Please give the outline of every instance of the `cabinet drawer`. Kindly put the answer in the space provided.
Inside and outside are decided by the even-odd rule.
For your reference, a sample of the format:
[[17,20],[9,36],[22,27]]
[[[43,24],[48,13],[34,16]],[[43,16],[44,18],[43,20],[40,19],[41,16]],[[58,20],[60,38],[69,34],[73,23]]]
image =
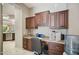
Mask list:
[[60,52],[55,50],[56,51],[52,50],[48,50],[48,54],[51,55],[62,55],[63,53],[64,52]]
[[48,45],[49,49],[60,49],[64,48],[64,44],[55,43],[53,42],[49,42]]
[[55,47],[57,48],[47,49],[55,52],[64,52],[64,48],[59,47]]
[[49,42],[48,45],[48,50],[49,54],[59,54],[57,55],[63,54],[64,50],[64,44],[61,44],[53,42]]

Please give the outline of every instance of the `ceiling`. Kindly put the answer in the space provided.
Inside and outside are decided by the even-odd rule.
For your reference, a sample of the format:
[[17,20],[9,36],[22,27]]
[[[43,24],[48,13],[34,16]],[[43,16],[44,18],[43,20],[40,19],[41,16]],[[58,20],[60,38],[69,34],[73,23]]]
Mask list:
[[24,3],[27,7],[31,8],[35,6],[35,4],[33,3]]
[[3,16],[12,15],[14,15],[15,9],[15,7],[13,5],[6,3],[4,4],[3,5]]
[[40,6],[47,5],[56,4],[54,3],[23,3],[29,8],[37,7]]

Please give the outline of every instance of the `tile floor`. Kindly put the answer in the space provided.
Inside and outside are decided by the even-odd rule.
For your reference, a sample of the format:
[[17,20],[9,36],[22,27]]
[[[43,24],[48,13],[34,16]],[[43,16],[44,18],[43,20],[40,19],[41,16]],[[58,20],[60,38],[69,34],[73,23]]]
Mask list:
[[3,44],[3,55],[33,55],[33,52],[22,49],[16,48],[15,45],[15,41],[4,41]]

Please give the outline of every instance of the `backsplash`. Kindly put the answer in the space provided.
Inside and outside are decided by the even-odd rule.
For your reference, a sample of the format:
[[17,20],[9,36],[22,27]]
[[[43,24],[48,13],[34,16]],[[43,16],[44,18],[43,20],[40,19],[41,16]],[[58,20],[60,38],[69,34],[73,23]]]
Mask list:
[[39,28],[35,30],[34,33],[34,34],[38,33],[43,34],[47,36],[50,36],[50,28],[45,26],[39,26],[41,27],[37,27]]
[[67,29],[51,29],[51,31],[61,32],[59,33],[66,35],[68,31]]
[[67,29],[51,29],[51,32],[50,39],[58,41],[59,40],[64,40],[64,35],[68,34],[67,33]]
[[39,29],[30,29],[26,30],[27,35],[28,34],[31,34],[36,35],[36,33],[38,33],[43,34],[50,37],[52,32],[53,31],[60,32],[62,34],[66,35],[68,30],[66,29],[51,29],[48,27],[44,26],[40,26],[40,27],[37,28]]

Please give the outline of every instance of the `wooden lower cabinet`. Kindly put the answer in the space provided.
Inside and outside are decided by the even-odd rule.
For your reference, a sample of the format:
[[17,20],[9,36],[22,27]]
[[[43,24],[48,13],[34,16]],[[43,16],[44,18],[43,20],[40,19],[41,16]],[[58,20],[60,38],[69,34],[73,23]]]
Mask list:
[[49,42],[48,45],[48,54],[51,55],[62,55],[64,51],[64,44],[57,43],[53,42]]
[[32,51],[31,40],[32,39],[24,38],[23,39],[23,48],[27,50]]
[[[48,47],[48,55],[62,55],[64,51],[64,44],[57,43],[53,42],[42,41],[42,45],[47,45]],[[32,51],[32,43],[31,39],[25,38],[23,38],[23,48],[27,50]]]

